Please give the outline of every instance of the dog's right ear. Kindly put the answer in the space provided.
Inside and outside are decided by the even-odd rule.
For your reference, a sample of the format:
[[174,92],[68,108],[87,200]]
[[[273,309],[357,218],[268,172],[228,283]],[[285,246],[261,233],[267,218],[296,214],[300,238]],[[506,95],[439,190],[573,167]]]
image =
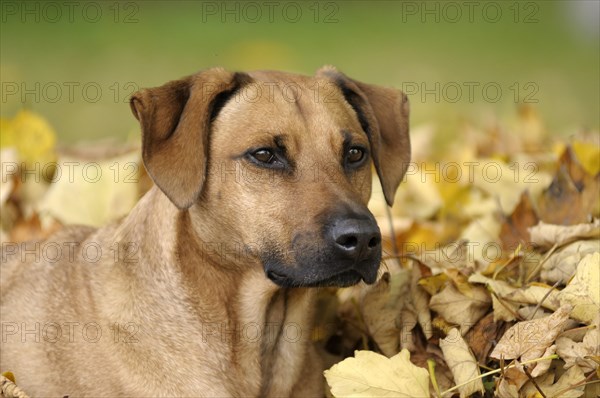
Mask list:
[[207,172],[209,142],[209,133],[212,120],[233,92],[249,79],[248,75],[229,72],[220,68],[213,68],[180,80],[170,82],[162,86],[139,91],[131,97],[130,104],[133,114],[140,121],[142,132],[142,159],[147,170],[154,182],[179,209],[188,209],[200,196]]

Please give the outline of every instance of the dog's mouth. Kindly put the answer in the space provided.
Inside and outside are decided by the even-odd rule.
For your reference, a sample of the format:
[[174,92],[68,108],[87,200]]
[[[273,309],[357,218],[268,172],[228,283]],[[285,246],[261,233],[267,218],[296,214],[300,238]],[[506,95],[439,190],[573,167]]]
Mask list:
[[375,282],[377,276],[377,272],[368,272],[362,273],[354,269],[349,269],[324,278],[312,278],[308,276],[303,277],[287,275],[279,271],[267,270],[266,273],[267,277],[276,284],[282,287],[346,287],[358,284],[363,279],[367,284],[371,284]]

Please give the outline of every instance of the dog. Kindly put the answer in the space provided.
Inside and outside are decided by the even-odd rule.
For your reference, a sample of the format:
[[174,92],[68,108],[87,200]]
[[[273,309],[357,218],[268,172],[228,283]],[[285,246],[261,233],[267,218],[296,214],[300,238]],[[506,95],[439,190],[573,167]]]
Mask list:
[[102,228],[66,227],[47,240],[61,249],[60,256],[31,256],[32,246],[5,247],[2,254],[1,277],[2,332],[0,370],[14,372],[19,387],[35,396],[323,396],[324,379],[310,338],[316,287],[375,283],[382,255],[381,233],[367,206],[371,193],[373,167],[378,175],[387,204],[391,205],[410,158],[408,99],[401,91],[359,82],[328,66],[309,76],[272,71],[237,73],[214,67],[159,87],[141,90],[132,96],[130,106],[142,129],[142,162],[155,184],[126,217]]

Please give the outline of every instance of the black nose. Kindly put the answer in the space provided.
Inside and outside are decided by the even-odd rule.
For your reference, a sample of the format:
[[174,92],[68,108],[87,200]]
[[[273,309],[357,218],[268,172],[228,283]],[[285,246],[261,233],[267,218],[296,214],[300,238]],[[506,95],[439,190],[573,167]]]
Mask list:
[[370,219],[342,219],[336,221],[330,229],[330,238],[337,254],[357,261],[372,257],[374,254],[379,255],[381,248],[381,235],[378,227],[375,221]]

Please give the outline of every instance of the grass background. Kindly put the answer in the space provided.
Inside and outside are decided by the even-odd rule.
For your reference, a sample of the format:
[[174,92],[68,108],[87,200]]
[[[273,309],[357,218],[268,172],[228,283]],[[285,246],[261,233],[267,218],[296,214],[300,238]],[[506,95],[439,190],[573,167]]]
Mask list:
[[[420,91],[411,95],[412,124],[433,123],[442,135],[449,137],[464,120],[476,123],[514,118],[518,104],[535,86],[534,104],[551,135],[565,136],[583,129],[598,129],[600,102],[600,46],[598,28],[599,1],[523,1],[472,2],[473,14],[469,15],[469,2],[359,1],[329,2],[272,2],[272,16],[266,3],[181,1],[75,2],[72,17],[63,2],[27,2],[3,1],[0,43],[2,98],[1,117],[11,117],[23,106],[39,112],[50,120],[62,144],[111,136],[120,139],[135,138],[139,128],[127,105],[128,95],[137,87],[155,86],[210,66],[222,66],[234,70],[259,69],[280,69],[310,74],[324,64],[332,64],[356,79],[400,88],[410,83]],[[490,83],[498,84],[503,92],[497,102],[486,101],[481,87]],[[442,88],[449,83],[462,86],[462,95],[455,102],[444,96]],[[422,97],[421,87],[433,88],[440,86],[438,101],[432,93]],[[83,90],[87,84],[89,98],[97,97],[96,87],[102,90],[97,101],[85,100]],[[476,82],[472,102],[464,82]],[[514,99],[514,82],[521,88],[518,100]],[[23,96],[23,89],[37,91],[38,97],[30,94]],[[70,99],[68,84],[76,86]],[[453,98],[456,91],[447,91]]]

